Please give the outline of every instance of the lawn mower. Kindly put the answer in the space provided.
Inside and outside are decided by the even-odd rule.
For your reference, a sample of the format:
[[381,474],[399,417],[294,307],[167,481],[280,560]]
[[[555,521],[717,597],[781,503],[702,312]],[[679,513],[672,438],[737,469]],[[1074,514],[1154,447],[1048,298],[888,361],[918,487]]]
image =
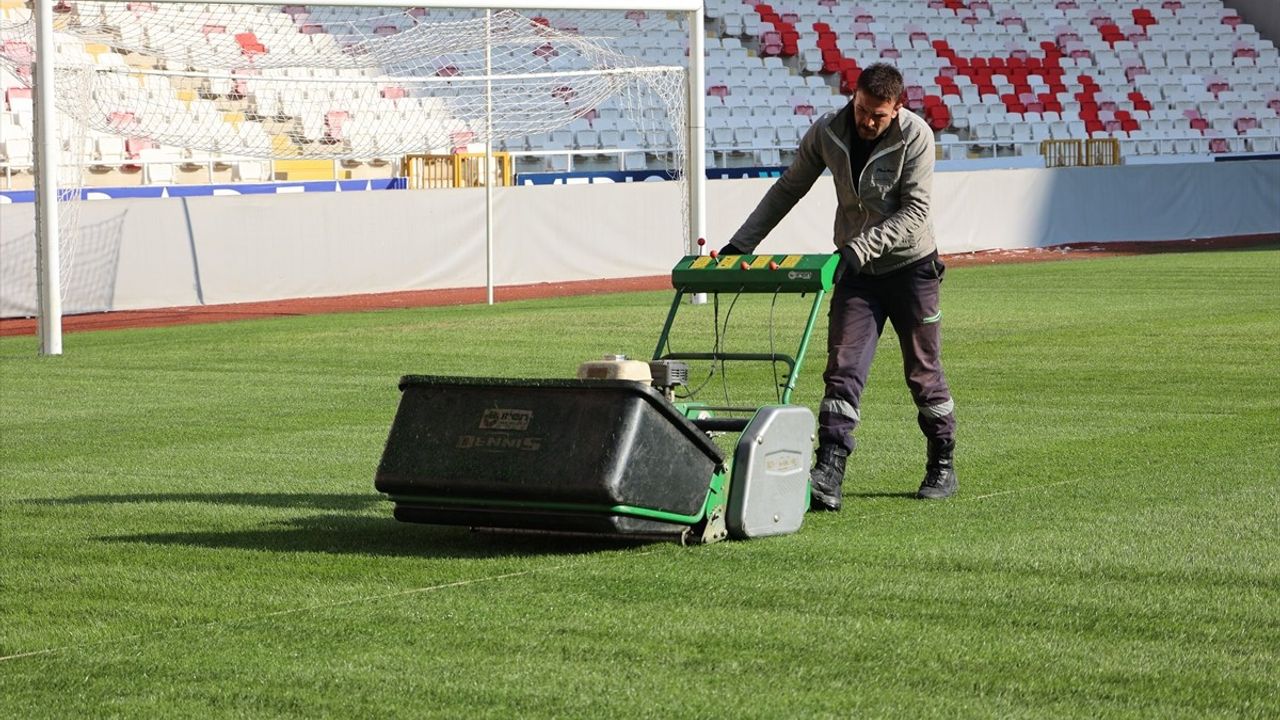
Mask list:
[[[832,286],[837,255],[716,255],[684,256],[671,271],[675,294],[651,362],[615,356],[581,364],[575,379],[514,379],[408,375],[400,379],[401,398],[376,475],[375,488],[394,502],[394,517],[401,521],[497,529],[674,539],[690,544],[793,533],[799,529],[808,506],[808,477],[815,426],[812,410],[790,403],[822,300]],[[796,354],[722,352],[718,342],[710,352],[670,353],[669,334],[686,296],[725,293],[813,294],[813,303]],[[777,405],[734,407],[678,401],[678,389],[688,384],[688,361],[732,362],[765,361],[788,367]],[[731,458],[713,440],[713,435],[738,434]]]

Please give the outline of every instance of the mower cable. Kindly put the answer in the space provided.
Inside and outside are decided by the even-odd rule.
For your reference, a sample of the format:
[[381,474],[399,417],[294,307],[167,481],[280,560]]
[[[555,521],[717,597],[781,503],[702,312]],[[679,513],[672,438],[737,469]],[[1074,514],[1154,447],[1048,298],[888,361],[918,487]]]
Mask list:
[[[713,352],[718,354],[720,345],[719,310],[719,292],[712,292],[713,308],[713,325],[714,339]],[[686,400],[693,400],[699,393],[711,380],[715,374],[715,364],[714,359],[710,364],[707,377],[696,387],[691,389],[684,395],[673,393],[677,399]],[[673,354],[669,336],[666,347]]]
[[[743,290],[740,288],[731,302],[725,318],[723,332],[718,334],[718,339],[716,351],[716,355],[721,355],[721,347],[719,347],[719,343],[727,340],[727,332],[731,316],[736,303],[741,296]],[[720,359],[720,371],[725,401],[725,405],[732,405],[729,394],[727,382],[727,374],[725,364],[725,360],[722,356]]]

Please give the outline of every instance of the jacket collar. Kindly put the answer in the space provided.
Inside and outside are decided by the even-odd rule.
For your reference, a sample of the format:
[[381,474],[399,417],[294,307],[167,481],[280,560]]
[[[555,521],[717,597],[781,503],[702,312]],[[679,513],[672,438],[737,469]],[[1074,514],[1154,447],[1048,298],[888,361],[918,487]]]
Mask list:
[[843,139],[851,136],[853,129],[853,102],[851,98],[843,108],[839,110],[833,118],[830,126],[839,138]]

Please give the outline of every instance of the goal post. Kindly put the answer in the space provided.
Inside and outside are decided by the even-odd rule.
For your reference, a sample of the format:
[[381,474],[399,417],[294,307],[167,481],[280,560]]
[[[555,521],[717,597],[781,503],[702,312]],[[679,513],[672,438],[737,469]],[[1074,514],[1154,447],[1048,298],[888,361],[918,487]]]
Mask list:
[[62,321],[60,257],[61,245],[59,240],[60,226],[58,215],[58,164],[60,160],[56,114],[54,45],[53,34],[53,3],[49,0],[36,0],[35,27],[35,56],[32,62],[33,92],[35,122],[33,164],[35,195],[35,235],[37,242],[37,332],[41,355],[62,355]]
[[[30,79],[34,92],[34,164],[37,258],[37,312],[41,355],[62,354],[61,239],[69,233],[59,218],[59,198],[79,197],[58,185],[58,169],[68,152],[83,152],[83,142],[60,139],[59,119],[99,132],[146,138],[162,144],[243,157],[363,158],[402,155],[433,148],[481,145],[490,169],[496,141],[554,131],[606,104],[635,114],[633,126],[645,137],[653,127],[668,133],[674,176],[680,183],[685,252],[698,254],[705,231],[705,32],[702,0],[326,0],[295,5],[259,0],[86,0],[69,4],[55,0],[33,0]],[[608,41],[628,27],[556,27],[533,11],[600,17],[680,18],[687,35],[687,65],[648,65],[634,52],[616,51]],[[316,32],[334,37],[314,38],[302,32],[280,48],[263,48],[252,32],[236,32],[244,19],[277,26],[296,9],[328,19]],[[68,36],[75,42],[111,44],[113,68],[91,62],[69,67],[67,59],[85,56],[79,46],[67,51]],[[493,301],[493,190],[485,181],[487,300]],[[354,112],[315,113],[319,105],[302,106],[319,96],[349,103]],[[243,100],[239,124],[233,106],[206,107],[211,87],[221,88],[217,99]],[[390,98],[408,103],[412,111],[382,112]],[[185,42],[177,36],[179,23],[198,23]],[[300,66],[310,60],[319,63],[314,76]],[[132,61],[156,55],[154,66]],[[0,62],[12,68],[14,59],[0,56]],[[346,122],[346,135],[331,132]]]

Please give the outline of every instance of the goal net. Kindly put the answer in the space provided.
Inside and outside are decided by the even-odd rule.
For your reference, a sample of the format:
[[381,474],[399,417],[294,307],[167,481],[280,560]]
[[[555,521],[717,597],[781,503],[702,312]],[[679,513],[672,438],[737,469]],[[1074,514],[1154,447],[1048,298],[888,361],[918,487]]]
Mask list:
[[[316,159],[399,162],[406,155],[504,149],[527,153],[632,151],[645,154],[648,167],[669,170],[674,182],[686,183],[689,90],[684,45],[672,46],[670,39],[687,30],[685,12],[311,5],[217,4],[186,1],[117,2],[60,0],[54,8],[55,88],[60,130],[62,198],[73,200],[87,165],[101,160],[104,138],[117,138],[139,153],[164,149],[166,159],[201,161]],[[0,27],[0,68],[31,84],[36,31],[29,3],[5,12]],[[680,188],[682,226],[689,228],[689,191]],[[609,128],[597,134],[559,131]],[[65,232],[63,244],[75,245],[74,233]],[[573,144],[560,148],[552,141],[567,138]],[[657,53],[648,46],[661,37]]]

